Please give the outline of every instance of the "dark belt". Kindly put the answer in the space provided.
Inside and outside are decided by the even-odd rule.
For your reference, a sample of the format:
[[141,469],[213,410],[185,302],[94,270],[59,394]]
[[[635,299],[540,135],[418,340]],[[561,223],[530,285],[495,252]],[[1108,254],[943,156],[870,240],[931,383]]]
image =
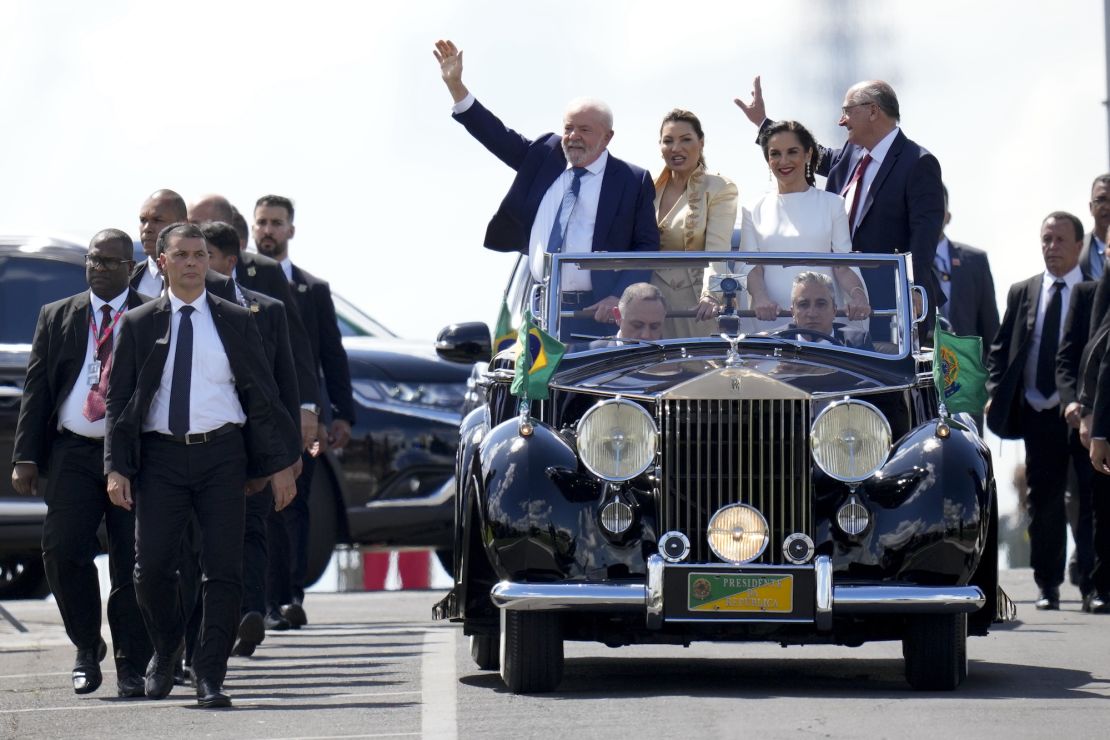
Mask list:
[[563,291],[561,294],[561,300],[563,305],[572,306],[583,306],[593,304],[593,290],[585,291]]
[[148,432],[147,434],[159,439],[190,445],[203,444],[230,433],[241,429],[237,424],[229,422],[213,430],[203,433],[188,434],[181,436],[174,435],[157,432]]
[[95,438],[78,434],[64,427],[59,432],[59,437],[96,445],[103,445],[104,440],[103,437]]

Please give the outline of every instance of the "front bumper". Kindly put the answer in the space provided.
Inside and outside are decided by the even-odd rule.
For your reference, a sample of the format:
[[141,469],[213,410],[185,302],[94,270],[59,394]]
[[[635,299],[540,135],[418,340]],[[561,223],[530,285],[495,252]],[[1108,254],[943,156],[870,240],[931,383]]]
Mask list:
[[[813,621],[819,631],[831,631],[833,615],[888,614],[953,614],[974,612],[983,606],[986,597],[977,586],[924,586],[897,583],[883,584],[833,584],[831,558],[819,555],[812,566],[815,587]],[[659,629],[664,623],[664,580],[665,562],[658,554],[648,557],[648,576],[645,583],[521,583],[502,581],[491,589],[491,600],[500,609],[527,611],[556,611],[563,610],[634,613],[643,612],[648,628]],[[757,616],[744,621],[761,621]]]

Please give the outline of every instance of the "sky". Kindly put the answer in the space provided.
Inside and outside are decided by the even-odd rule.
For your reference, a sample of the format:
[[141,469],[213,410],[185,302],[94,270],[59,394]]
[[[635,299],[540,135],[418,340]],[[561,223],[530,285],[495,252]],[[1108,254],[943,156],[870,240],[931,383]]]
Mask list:
[[704,121],[708,166],[735,181],[746,203],[772,185],[751,126],[731,100],[750,95],[752,76],[760,74],[770,116],[799,119],[829,146],[843,143],[836,122],[845,87],[854,79],[885,78],[899,93],[904,133],[938,156],[951,197],[951,238],[988,250],[1001,307],[1009,285],[1042,270],[1037,232],[1043,215],[1062,208],[1089,223],[1089,182],[1108,168],[1103,2],[1095,0],[1029,5],[1010,2],[834,0],[687,4],[654,0],[540,3],[519,0],[352,2],[102,0],[88,3],[3,0],[0,4],[0,96],[6,113],[0,143],[0,232],[66,236],[83,243],[101,228],[117,227],[137,238],[139,205],[152,190],[171,187],[190,201],[211,191],[226,195],[247,214],[259,196],[272,192],[292,197],[298,207],[290,257],[399,334],[429,341],[449,322],[493,321],[514,257],[482,248],[484,230],[514,174],[450,120],[450,100],[431,51],[437,38],[452,38],[464,52],[464,80],[479,99],[513,128],[530,137],[559,128],[565,102],[583,94],[606,99],[615,112],[613,154],[659,173],[658,122],[673,107],[690,108]]

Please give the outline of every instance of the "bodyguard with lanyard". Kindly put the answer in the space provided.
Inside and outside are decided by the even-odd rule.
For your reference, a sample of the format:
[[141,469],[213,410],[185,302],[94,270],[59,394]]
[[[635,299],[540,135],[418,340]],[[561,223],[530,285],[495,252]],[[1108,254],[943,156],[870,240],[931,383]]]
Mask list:
[[86,279],[91,290],[45,306],[40,311],[29,361],[14,445],[13,487],[22,495],[38,494],[40,471],[48,473],[45,494],[47,509],[42,542],[45,569],[67,633],[78,651],[71,680],[77,694],[95,692],[103,680],[99,664],[108,650],[101,636],[101,605],[98,572],[93,560],[101,550],[96,532],[102,520],[106,524],[111,588],[107,609],[116,668],[118,694],[122,697],[143,696],[143,671],[152,651],[137,604],[132,581],[135,519],[132,512],[110,505],[102,463],[107,383],[121,316],[149,300],[127,287],[133,240],[123,231],[108,229],[93,236],[86,259]]

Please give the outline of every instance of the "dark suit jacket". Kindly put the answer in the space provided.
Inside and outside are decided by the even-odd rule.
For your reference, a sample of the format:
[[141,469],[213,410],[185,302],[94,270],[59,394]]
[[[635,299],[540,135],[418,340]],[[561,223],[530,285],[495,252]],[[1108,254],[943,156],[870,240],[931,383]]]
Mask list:
[[[1080,252],[1079,259],[1079,263],[1082,267],[1084,271],[1093,274],[1092,267],[1092,250],[1093,232],[1087,232],[1083,239],[1083,245]],[[1101,259],[1105,259],[1104,255]]]
[[1071,295],[1057,354],[1056,381],[1062,408],[1066,408],[1068,404],[1079,400],[1080,383],[1090,344],[1089,339],[1091,331],[1092,311],[1096,289],[1098,284],[1094,281],[1084,281],[1075,286]]
[[[172,312],[168,295],[163,295],[126,314],[119,324],[119,337],[109,381],[107,400],[107,432],[105,440],[105,473],[116,471],[129,478],[135,477],[140,465],[142,425],[161,380],[169,350]],[[225,350],[235,381],[237,393],[247,418],[244,434],[248,463],[247,477],[265,477],[289,466],[299,457],[301,444],[296,425],[281,403],[271,369],[266,365],[266,353],[257,327],[247,309],[208,292],[207,298],[215,327]]]
[[949,240],[950,276],[950,291],[953,298],[947,305],[948,317],[955,334],[963,336],[978,336],[983,339],[984,361],[990,345],[998,331],[1000,323],[993,278],[986,253],[982,250]]
[[[939,162],[932,154],[909,139],[899,130],[862,204],[862,215],[852,239],[854,251],[868,253],[888,253],[911,252],[914,282],[925,287],[933,306],[942,305],[945,300],[933,273],[936,248],[942,231],[945,210]],[[817,173],[827,177],[826,190],[839,194],[850,180],[864,152],[861,148],[847,143],[842,149],[834,150],[822,147]]]
[[[90,295],[87,291],[43,306],[40,311],[32,345],[15,436],[12,462],[35,462],[41,470],[45,470],[57,430],[60,408],[82,372],[90,334]],[[128,311],[137,308],[150,299],[130,289],[126,301]]]
[[[486,247],[498,251],[516,251],[528,253],[531,230],[542,199],[549,188],[568,166],[559,136],[549,132],[532,141],[508,128],[476,100],[467,111],[454,116],[480,143],[517,173],[509,190],[488,226],[484,243]],[[593,237],[593,251],[650,251],[659,249],[659,235],[654,206],[655,191],[651,177],[645,170],[617,159],[610,152],[604,173]],[[592,272],[594,295],[599,298],[610,295],[619,297],[628,284],[649,280],[648,271]]]
[[355,414],[348,358],[343,346],[329,284],[294,265],[292,269],[294,299],[308,332],[315,378],[322,369],[331,415],[355,424]]
[[291,347],[286,307],[282,302],[261,293],[239,286],[248,304],[248,308],[257,325],[271,370],[278,389],[280,400],[296,426],[300,428],[300,408],[301,400],[298,390],[298,377]]
[[[834,322],[832,337],[840,342],[843,346],[874,351],[874,347],[867,332],[857,328]],[[815,335],[808,334],[803,330],[799,330],[797,338],[802,341],[818,342],[819,338]],[[775,332],[779,333],[788,334],[790,329],[797,329],[797,324],[790,323],[785,327]]]
[[1007,306],[999,330],[991,347],[987,362],[988,375],[987,388],[992,404],[987,416],[987,426],[1000,437],[1006,439],[1022,439],[1022,419],[1025,402],[1023,372],[1032,341],[1039,304],[1043,271],[1010,287],[1007,298]]

